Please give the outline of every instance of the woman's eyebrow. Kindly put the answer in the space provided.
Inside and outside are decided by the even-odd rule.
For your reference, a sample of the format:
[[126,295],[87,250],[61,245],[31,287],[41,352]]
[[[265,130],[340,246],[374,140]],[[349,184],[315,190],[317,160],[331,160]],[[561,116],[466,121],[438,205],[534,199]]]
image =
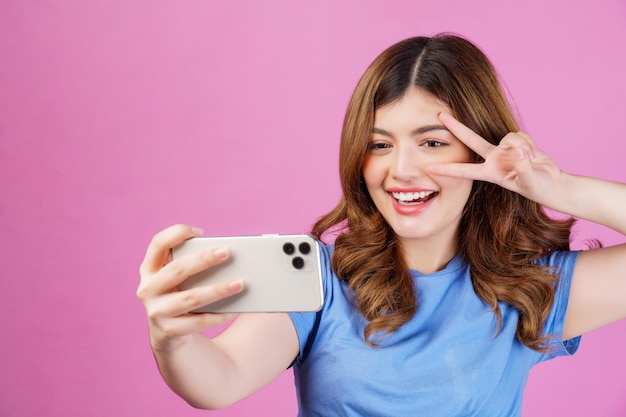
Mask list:
[[[449,129],[443,125],[439,124],[428,125],[422,126],[416,129],[411,132],[412,135],[419,135],[433,131],[440,130],[449,131]],[[381,128],[374,127],[370,130],[372,134],[379,134],[390,137],[394,137],[391,133]]]

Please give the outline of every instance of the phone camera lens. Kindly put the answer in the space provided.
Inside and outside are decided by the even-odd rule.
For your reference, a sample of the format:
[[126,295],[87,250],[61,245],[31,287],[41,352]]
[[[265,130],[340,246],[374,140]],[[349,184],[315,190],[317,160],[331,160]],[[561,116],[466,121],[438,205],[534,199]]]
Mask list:
[[305,255],[309,254],[311,250],[310,244],[306,242],[301,242],[298,247],[300,252],[301,253]]
[[304,266],[304,259],[298,256],[297,256],[293,258],[292,263],[293,267],[296,269],[302,269]]
[[283,246],[283,252],[288,255],[292,255],[295,251],[295,245],[289,242],[285,242]]

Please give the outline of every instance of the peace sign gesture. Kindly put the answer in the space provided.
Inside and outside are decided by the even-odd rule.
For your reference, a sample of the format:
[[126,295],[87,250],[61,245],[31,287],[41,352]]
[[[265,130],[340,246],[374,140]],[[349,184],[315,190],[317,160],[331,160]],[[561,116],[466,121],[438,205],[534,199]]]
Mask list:
[[432,164],[427,168],[432,174],[465,178],[490,182],[520,194],[536,202],[549,206],[551,191],[557,184],[561,176],[561,171],[554,161],[547,155],[536,147],[531,137],[523,132],[509,133],[501,141],[499,145],[493,145],[449,114],[442,111],[439,116],[441,121],[458,139],[484,159],[483,163],[460,163]]

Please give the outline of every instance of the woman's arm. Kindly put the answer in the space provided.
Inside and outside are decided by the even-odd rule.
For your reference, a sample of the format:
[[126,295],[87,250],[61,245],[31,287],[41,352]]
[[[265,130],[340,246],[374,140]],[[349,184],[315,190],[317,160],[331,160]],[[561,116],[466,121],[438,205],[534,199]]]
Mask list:
[[[447,164],[430,166],[429,171],[436,175],[446,175],[492,182],[526,197],[553,210],[600,224],[626,235],[626,185],[599,179],[574,175],[562,172],[552,159],[536,147],[531,137],[522,132],[511,133],[504,138],[498,146],[492,145],[448,114],[442,113],[439,119],[455,136],[486,160],[480,164]],[[574,271],[564,330],[564,338],[571,338],[619,320],[626,318],[626,243],[615,246],[585,251],[580,256]]]
[[223,333],[212,339],[197,333],[193,334],[185,343],[172,350],[165,351],[153,350],[160,372],[170,388],[196,408],[209,409],[218,409],[226,407],[254,393],[272,381],[288,368],[298,353],[298,341],[294,327],[287,313],[249,314],[240,315]]
[[202,252],[171,261],[170,252],[172,248],[188,238],[201,235],[201,231],[182,225],[177,225],[164,230],[152,239],[141,267],[141,282],[137,291],[138,298],[143,302],[148,318],[151,346],[163,378],[172,389],[194,407],[212,409],[225,407],[257,391],[281,374],[298,354],[299,344],[295,328],[286,313],[264,314],[242,314],[220,335],[212,339],[205,337],[200,331],[226,323],[232,316],[224,314],[188,314],[191,310],[240,292],[243,288],[241,281],[234,280],[229,282],[182,291],[178,291],[176,287],[189,276],[222,262],[228,257],[227,251],[216,251]]
[[[564,329],[564,338],[574,337],[619,320],[626,318],[626,243],[610,247],[586,251],[581,254],[575,268]],[[588,177],[578,176],[563,173],[560,186],[556,188],[550,208],[603,225],[626,235],[626,184],[617,183]]]

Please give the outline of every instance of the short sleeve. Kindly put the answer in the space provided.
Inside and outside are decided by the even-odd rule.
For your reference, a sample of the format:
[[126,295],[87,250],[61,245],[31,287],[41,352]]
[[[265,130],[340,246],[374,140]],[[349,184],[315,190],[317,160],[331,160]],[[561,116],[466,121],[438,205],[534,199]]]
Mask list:
[[563,340],[563,333],[564,323],[568,305],[573,273],[580,251],[572,251],[570,252],[555,252],[544,258],[540,262],[541,265],[552,267],[559,277],[555,293],[555,297],[553,306],[545,322],[544,329],[544,334],[550,337],[550,351],[540,356],[538,363],[559,356],[571,356],[578,350],[581,338],[580,336],[567,340]]
[[291,312],[289,315],[295,327],[299,341],[300,351],[293,364],[302,362],[305,358],[313,341],[322,316],[331,298],[332,278],[330,258],[330,251],[327,245],[320,243],[320,252],[323,290],[324,294],[324,304],[319,312]]

